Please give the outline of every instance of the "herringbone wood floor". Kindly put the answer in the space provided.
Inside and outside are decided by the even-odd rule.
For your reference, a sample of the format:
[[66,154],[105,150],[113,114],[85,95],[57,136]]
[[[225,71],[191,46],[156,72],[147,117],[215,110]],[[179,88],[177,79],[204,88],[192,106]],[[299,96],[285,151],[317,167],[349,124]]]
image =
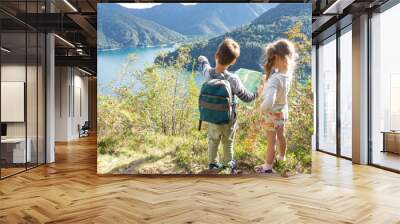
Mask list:
[[313,153],[313,175],[303,175],[287,178],[275,176],[249,177],[218,177],[214,178],[198,177],[170,177],[154,178],[123,176],[97,176],[96,171],[96,139],[92,137],[80,141],[57,145],[57,163],[40,167],[10,178],[0,181],[0,223],[179,223],[386,223],[400,223],[400,175],[366,166],[352,165],[349,161],[340,159],[321,153]]

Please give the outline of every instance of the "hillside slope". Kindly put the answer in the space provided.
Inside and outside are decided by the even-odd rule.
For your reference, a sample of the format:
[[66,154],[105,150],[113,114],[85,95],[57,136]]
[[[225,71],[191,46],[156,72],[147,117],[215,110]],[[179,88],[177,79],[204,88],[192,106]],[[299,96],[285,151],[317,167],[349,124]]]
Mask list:
[[[213,56],[220,42],[222,42],[225,37],[230,37],[237,41],[241,47],[241,56],[235,65],[230,69],[235,70],[242,68],[246,68],[261,71],[260,60],[262,53],[262,48],[265,44],[273,41],[279,38],[285,37],[284,32],[288,31],[298,20],[303,23],[302,31],[311,37],[311,7],[303,4],[294,4],[281,4],[277,7],[268,11],[255,20],[252,24],[237,29],[233,31],[212,39],[205,43],[198,43],[192,46],[191,56],[196,57],[201,54],[205,55],[213,61]],[[289,16],[287,12],[290,12]]]
[[[204,55],[209,58],[212,65],[214,65],[214,55],[219,43],[225,38],[228,37],[232,38],[240,44],[241,50],[241,55],[236,64],[231,67],[230,70],[234,71],[240,68],[245,68],[259,71],[263,71],[260,65],[263,46],[268,43],[280,38],[287,37],[283,34],[290,29],[299,20],[303,25],[301,31],[311,38],[311,5],[309,4],[282,3],[266,12],[256,19],[249,25],[243,26],[232,31],[206,41],[197,42],[189,46],[183,46],[190,48],[190,54],[193,58],[197,58],[200,55]],[[172,52],[164,58],[166,59],[157,58],[156,62],[160,60],[172,61],[177,54],[177,52]]]

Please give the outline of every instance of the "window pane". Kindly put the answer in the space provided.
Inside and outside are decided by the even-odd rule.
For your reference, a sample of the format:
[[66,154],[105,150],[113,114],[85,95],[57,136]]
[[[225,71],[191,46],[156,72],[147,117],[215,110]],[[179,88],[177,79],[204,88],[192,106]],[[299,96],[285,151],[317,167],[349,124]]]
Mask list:
[[333,37],[332,40],[319,46],[318,51],[318,120],[318,148],[321,150],[333,153],[336,153],[336,44],[335,37]]
[[27,92],[26,98],[27,104],[27,140],[31,151],[29,160],[27,164],[28,168],[33,167],[37,165],[37,134],[38,130],[37,125],[37,73],[38,73],[37,66],[38,57],[37,56],[37,40],[38,40],[36,32],[28,32],[27,35],[28,40],[27,43],[28,52],[27,71],[27,82],[26,80]]
[[[400,64],[398,60],[398,52],[400,52],[400,45],[398,41],[400,38],[400,34],[397,29],[392,28],[397,27],[400,20],[400,5],[397,5],[392,8],[380,14],[374,15],[372,22],[372,76],[371,80],[372,92],[372,114],[372,141],[373,145],[372,150],[372,163],[398,170],[400,170],[400,107],[399,103],[400,87]],[[385,139],[383,132],[388,132]]]
[[340,109],[341,131],[341,155],[347,157],[352,158],[352,34],[351,30],[341,35],[340,40],[340,64],[341,68],[340,79]]
[[[23,171],[45,161],[45,74],[45,35],[31,27],[27,26],[21,21],[10,16],[4,12],[0,12],[0,16],[3,22],[0,25],[0,34],[1,56],[0,64],[1,70],[1,105],[0,109],[1,113],[2,138],[0,146],[0,168],[1,178]],[[24,18],[25,13],[43,13],[45,9],[45,0],[37,0],[33,1],[0,1],[0,7],[13,14],[17,17]],[[32,19],[37,18],[33,15]]]
[[26,84],[26,32],[9,32],[1,34],[1,47],[8,50],[1,50],[1,109],[1,121],[2,127],[1,154],[2,178],[25,170],[26,161],[30,162],[30,144],[26,142],[25,98]]
[[38,68],[38,164],[42,164],[45,163],[45,86],[45,59],[46,55],[45,50],[45,35],[39,32],[38,55],[39,59]]

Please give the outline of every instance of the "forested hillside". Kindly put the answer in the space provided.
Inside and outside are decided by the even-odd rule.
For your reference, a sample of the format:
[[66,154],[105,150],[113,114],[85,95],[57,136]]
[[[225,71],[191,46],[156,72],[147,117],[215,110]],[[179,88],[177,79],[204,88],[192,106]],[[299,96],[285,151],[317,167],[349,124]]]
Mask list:
[[98,17],[98,49],[109,49],[125,47],[142,47],[165,44],[171,44],[185,40],[184,36],[176,32],[154,22],[134,16],[129,10],[116,4],[99,4],[98,9],[99,16]]
[[[291,28],[297,22],[302,23],[301,32],[305,34],[309,37],[311,36],[311,6],[307,4],[287,4],[283,3],[274,8],[271,9],[263,14],[249,25],[243,26],[225,34],[211,39],[207,41],[202,41],[189,45],[183,46],[190,48],[190,54],[192,58],[196,58],[200,55],[204,55],[208,57],[212,65],[214,64],[214,54],[220,42],[226,37],[231,37],[239,43],[241,48],[241,55],[237,63],[230,68],[233,71],[240,68],[244,68],[262,71],[262,67],[260,65],[260,59],[262,55],[262,49],[264,45],[277,39],[285,37],[285,32]],[[171,52],[170,54],[164,57],[164,60],[160,57],[155,60],[159,62],[162,60],[169,62],[173,61],[177,54],[177,52]],[[309,74],[311,67],[305,64],[304,71],[305,74]]]

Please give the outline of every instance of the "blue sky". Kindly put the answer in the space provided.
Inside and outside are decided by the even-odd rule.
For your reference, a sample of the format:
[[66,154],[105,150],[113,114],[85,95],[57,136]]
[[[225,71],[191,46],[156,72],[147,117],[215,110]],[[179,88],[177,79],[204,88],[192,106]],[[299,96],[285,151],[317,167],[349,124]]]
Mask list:
[[[138,8],[136,9],[150,8],[156,5],[160,5],[162,3],[117,3],[127,8]],[[180,4],[189,5],[193,5],[198,3],[182,3]]]

